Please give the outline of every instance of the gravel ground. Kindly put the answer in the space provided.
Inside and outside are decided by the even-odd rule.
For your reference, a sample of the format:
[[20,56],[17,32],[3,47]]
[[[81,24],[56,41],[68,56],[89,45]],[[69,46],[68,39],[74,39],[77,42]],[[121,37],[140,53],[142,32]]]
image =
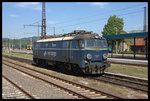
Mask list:
[[[25,91],[26,91],[31,94],[36,98],[41,99],[77,99],[77,97],[73,96],[70,94],[64,91],[50,85],[45,83],[42,81],[36,79],[25,74],[13,69],[8,67],[9,66],[3,65],[2,66],[3,69],[2,70],[3,75],[4,75],[10,79],[18,85],[19,85],[25,89]],[[8,95],[12,92],[7,91],[9,92],[5,93],[3,91],[3,95],[9,94]]]
[[[99,89],[104,91],[109,92],[113,94],[115,93],[117,95],[123,96],[128,99],[147,99],[148,97],[147,93],[143,93],[143,92],[130,89],[125,87],[121,87],[114,85],[106,83],[94,81],[95,80],[84,79],[86,78],[80,78],[80,76],[69,75],[65,73],[62,73],[58,71],[51,71],[51,69],[40,68],[36,68],[37,69],[42,71],[45,72],[49,73],[54,75],[63,77],[65,79],[73,80],[73,81],[83,84]],[[23,64],[26,66],[33,68],[34,68],[36,67],[32,66],[28,65],[29,64]]]
[[29,99],[26,95],[13,85],[5,79],[3,77],[2,79],[2,95],[3,99]]

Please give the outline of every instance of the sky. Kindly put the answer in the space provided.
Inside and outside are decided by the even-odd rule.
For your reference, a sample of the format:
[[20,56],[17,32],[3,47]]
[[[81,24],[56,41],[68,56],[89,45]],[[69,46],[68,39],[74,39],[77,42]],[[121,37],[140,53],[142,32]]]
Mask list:
[[[46,24],[47,28],[46,29],[47,35],[53,35],[54,33],[54,26],[55,28],[55,33],[56,35],[60,34],[73,32],[75,30],[80,30],[93,31],[93,33],[97,33],[101,36],[102,36],[102,32],[105,25],[110,16],[117,15],[117,17],[122,18],[123,18],[124,22],[124,26],[123,30],[127,32],[131,30],[143,30],[144,18],[144,7],[146,7],[146,22],[148,26],[148,2],[45,2],[46,10]],[[37,25],[42,23],[42,2],[2,2],[2,38],[13,38],[17,39],[22,38],[36,36],[38,36],[38,27],[34,26],[28,26],[24,27],[24,25],[28,25],[30,24]],[[41,35],[41,29],[40,27],[39,32]]]

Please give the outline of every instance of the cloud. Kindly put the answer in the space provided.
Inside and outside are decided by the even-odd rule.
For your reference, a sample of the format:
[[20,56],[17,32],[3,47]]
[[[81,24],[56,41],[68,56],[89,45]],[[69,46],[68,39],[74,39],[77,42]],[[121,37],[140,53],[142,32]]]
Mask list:
[[32,8],[35,10],[37,10],[42,11],[42,7],[39,6],[39,7]]
[[21,7],[25,8],[35,5],[39,5],[41,3],[39,2],[20,2],[22,3],[17,3],[16,5],[17,7]]
[[55,21],[48,21],[49,24],[55,24],[57,22]]
[[17,17],[19,16],[15,14],[11,14],[8,16],[16,18]]
[[108,5],[108,3],[100,2],[93,2],[95,3],[91,3],[91,5],[101,7],[103,8],[104,6]]
[[23,2],[19,3],[16,3],[15,7],[24,8],[30,8],[34,10],[42,11],[42,4],[41,6],[40,2]]
[[81,4],[90,4],[87,2],[79,2],[75,3],[80,5]]
[[75,4],[84,4],[88,5],[97,6],[102,8],[107,5],[110,3],[102,2],[91,2],[93,3],[87,2],[85,2],[81,3],[83,2],[79,2]]

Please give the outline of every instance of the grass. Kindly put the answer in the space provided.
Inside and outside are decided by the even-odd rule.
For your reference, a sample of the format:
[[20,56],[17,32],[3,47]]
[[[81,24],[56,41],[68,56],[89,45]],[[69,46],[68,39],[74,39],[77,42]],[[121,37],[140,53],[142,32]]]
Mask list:
[[123,65],[115,64],[111,64],[111,67],[107,68],[106,72],[107,70],[107,72],[118,73],[127,75],[132,76],[134,76],[142,78],[148,78],[148,67],[143,67],[131,66]]
[[13,53],[3,52],[4,55],[9,55],[19,57],[30,59],[32,60],[33,58],[33,56],[31,55],[18,53]]
[[[106,71],[107,72],[118,73],[127,75],[132,76],[143,78],[148,78],[148,67],[143,67],[131,66],[123,65],[115,64],[111,64],[111,67],[107,68]],[[21,57],[25,58],[30,59],[32,60],[33,56],[31,55],[16,53],[9,53],[3,52],[3,54],[14,56]]]

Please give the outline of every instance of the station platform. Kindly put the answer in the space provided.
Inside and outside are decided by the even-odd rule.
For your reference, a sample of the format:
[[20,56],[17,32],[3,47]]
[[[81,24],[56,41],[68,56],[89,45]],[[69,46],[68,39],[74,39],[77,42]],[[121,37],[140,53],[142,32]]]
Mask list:
[[109,62],[122,63],[126,63],[131,64],[135,65],[133,64],[138,65],[143,65],[148,66],[148,60],[140,60],[134,59],[130,59],[116,58],[110,58],[109,56],[108,60]]
[[148,60],[148,58],[146,58],[146,55],[140,55],[136,54],[135,57],[137,58],[134,58],[134,54],[122,54],[124,55],[120,54],[113,54],[112,56],[110,52],[108,55],[108,58],[116,58],[127,59],[140,60]]

